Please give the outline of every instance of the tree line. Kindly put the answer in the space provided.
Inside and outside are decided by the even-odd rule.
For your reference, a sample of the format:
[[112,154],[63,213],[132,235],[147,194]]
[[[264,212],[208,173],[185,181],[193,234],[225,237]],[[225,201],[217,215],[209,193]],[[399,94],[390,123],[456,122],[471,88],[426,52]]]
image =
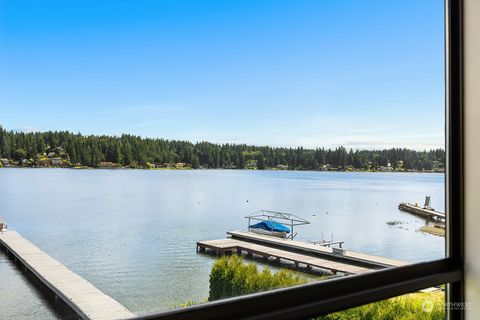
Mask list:
[[295,148],[260,146],[241,144],[217,144],[204,141],[195,143],[185,141],[147,138],[126,134],[120,136],[92,135],[84,135],[67,131],[55,131],[26,133],[6,130],[0,126],[0,156],[15,162],[33,165],[40,159],[51,153],[63,158],[73,166],[98,167],[103,161],[127,167],[144,167],[150,164],[168,164],[183,163],[194,168],[255,168],[259,169],[272,168],[281,168],[295,170],[344,170],[348,169],[375,170],[384,167],[400,170],[443,170],[445,162],[445,149],[418,151],[402,148],[393,148],[381,150],[348,150],[342,146],[331,149],[321,148],[311,149],[300,147]]

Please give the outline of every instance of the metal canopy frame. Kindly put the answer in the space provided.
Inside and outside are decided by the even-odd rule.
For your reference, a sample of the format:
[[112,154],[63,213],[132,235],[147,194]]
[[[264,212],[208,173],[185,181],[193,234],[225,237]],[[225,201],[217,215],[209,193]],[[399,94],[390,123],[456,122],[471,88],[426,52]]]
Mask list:
[[284,224],[288,223],[291,228],[290,235],[286,237],[293,239],[295,236],[294,230],[294,226],[310,224],[310,222],[298,216],[293,214],[262,209],[244,217],[248,219],[248,228],[250,231],[251,220],[262,221],[276,221]]
[[287,213],[268,210],[266,210],[262,209],[262,210],[257,211],[245,217],[245,218],[264,221],[267,220],[274,220],[276,219],[281,220],[290,221],[289,225],[299,225],[310,224],[310,222],[296,215]]
[[[306,319],[416,291],[427,287],[447,284],[447,302],[464,302],[464,248],[463,155],[463,0],[445,0],[446,98],[446,144],[447,148],[446,183],[446,258],[440,260],[375,271],[370,273],[327,280],[289,288],[264,292],[226,299],[160,313],[141,316],[134,318],[140,320],[208,320],[232,320],[249,319],[253,320],[272,319]],[[464,309],[448,308],[446,312],[448,319],[464,319]]]

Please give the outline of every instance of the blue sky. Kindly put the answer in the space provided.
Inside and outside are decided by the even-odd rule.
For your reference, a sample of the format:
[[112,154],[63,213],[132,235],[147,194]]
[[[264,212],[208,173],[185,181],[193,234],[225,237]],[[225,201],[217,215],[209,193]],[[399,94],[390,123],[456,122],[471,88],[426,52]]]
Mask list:
[[367,1],[347,0],[225,0],[221,1],[179,0],[115,0],[66,0],[50,1],[5,0],[0,2],[0,125],[12,130],[67,130],[89,134],[118,135],[124,133],[181,140],[261,144],[277,146],[332,147],[339,145],[360,149],[392,147],[431,148],[444,146],[444,105],[443,2],[438,0]]

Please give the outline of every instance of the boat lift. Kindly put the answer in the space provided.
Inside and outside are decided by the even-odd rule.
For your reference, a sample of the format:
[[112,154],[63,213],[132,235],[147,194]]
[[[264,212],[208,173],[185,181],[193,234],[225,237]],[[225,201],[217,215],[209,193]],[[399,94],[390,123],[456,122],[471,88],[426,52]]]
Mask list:
[[310,224],[310,222],[300,217],[293,214],[286,213],[262,209],[244,217],[248,219],[248,231],[251,231],[251,220],[258,221],[271,221],[286,225],[290,227],[290,234],[285,237],[287,238],[294,239],[297,234],[294,230],[294,226]]

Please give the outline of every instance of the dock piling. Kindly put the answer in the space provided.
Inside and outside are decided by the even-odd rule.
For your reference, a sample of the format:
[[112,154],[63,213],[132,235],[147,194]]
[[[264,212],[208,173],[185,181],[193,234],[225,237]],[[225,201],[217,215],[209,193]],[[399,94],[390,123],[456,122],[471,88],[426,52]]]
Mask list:
[[252,258],[254,254],[261,257],[266,263],[270,263],[272,257],[275,262],[288,261],[297,269],[302,265],[312,268],[315,267],[321,269],[332,271],[339,271],[348,274],[356,274],[370,271],[371,269],[355,265],[333,261],[327,259],[316,257],[302,253],[291,252],[281,249],[274,248],[269,246],[229,238],[225,239],[206,241],[199,241],[197,245],[204,248],[206,253],[207,251],[219,254],[218,253],[219,251],[226,250],[232,250],[237,252],[245,251],[247,254],[247,258]]

